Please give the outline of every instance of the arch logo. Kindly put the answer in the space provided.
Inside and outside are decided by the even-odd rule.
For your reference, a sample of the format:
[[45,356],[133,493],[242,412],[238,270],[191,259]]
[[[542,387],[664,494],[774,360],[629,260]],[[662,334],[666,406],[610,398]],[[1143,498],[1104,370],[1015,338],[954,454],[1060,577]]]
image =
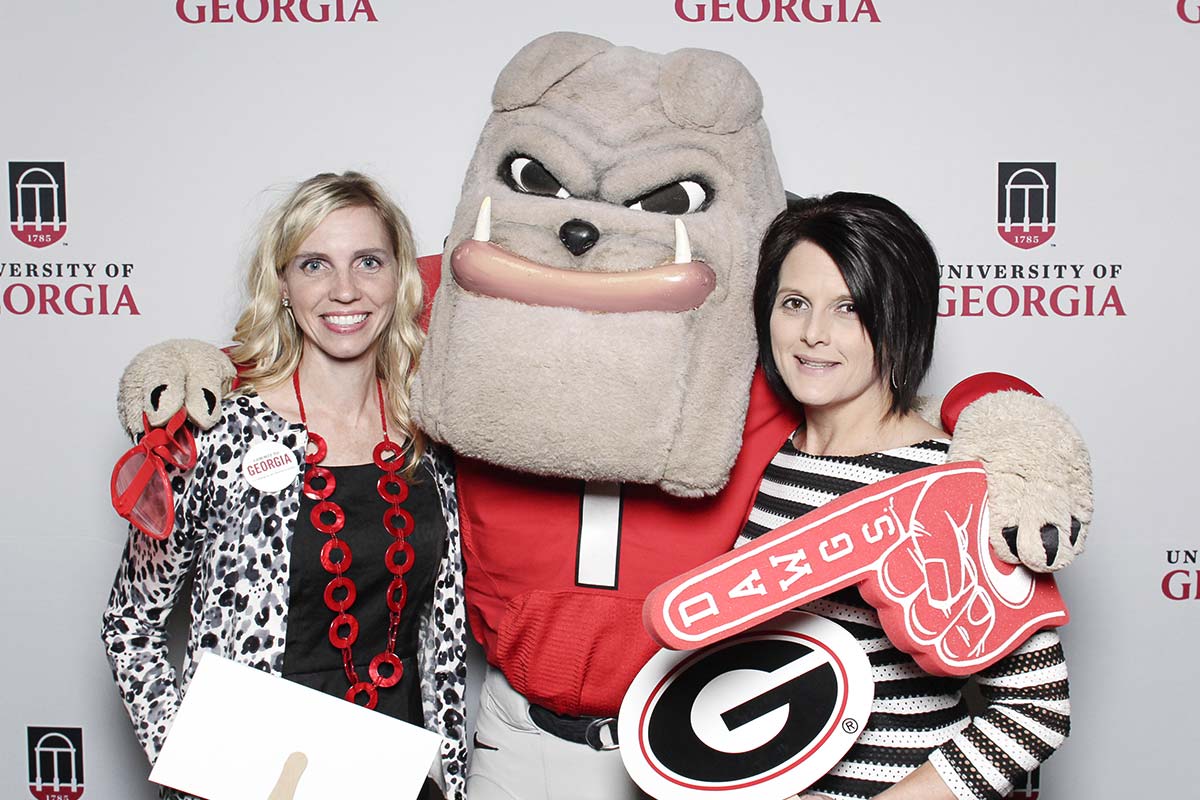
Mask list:
[[27,726],[29,787],[31,795],[38,800],[76,800],[84,794],[83,743],[82,729],[77,727],[39,727]]
[[65,235],[67,228],[65,162],[9,162],[9,191],[10,225],[13,234],[23,243],[40,248],[56,243]]
[[997,231],[1003,240],[1021,249],[1032,249],[1048,242],[1055,232],[1056,166],[1055,162],[999,162],[998,169]]

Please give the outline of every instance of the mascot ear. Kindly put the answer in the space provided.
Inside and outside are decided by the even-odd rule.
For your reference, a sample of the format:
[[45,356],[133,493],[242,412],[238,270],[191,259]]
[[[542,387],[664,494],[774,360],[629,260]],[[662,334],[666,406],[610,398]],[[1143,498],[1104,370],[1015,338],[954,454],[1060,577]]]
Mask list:
[[732,57],[720,52],[691,48],[674,51],[666,57],[659,80],[659,94],[666,116],[678,126],[716,134],[734,133],[756,122],[762,115],[762,96],[759,86],[745,66]]
[[550,87],[597,55],[614,47],[611,43],[601,38],[572,32],[556,32],[541,36],[527,44],[512,58],[499,75],[492,94],[492,103],[494,111],[509,111],[535,104]]

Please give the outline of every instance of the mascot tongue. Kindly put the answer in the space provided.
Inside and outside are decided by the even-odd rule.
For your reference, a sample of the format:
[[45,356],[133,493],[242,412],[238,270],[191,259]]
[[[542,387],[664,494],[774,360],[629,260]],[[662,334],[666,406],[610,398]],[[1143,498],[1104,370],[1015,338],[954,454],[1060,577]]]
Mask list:
[[699,307],[715,287],[716,277],[707,265],[692,260],[686,229],[682,220],[676,219],[676,254],[675,263],[624,272],[598,272],[564,269],[541,265],[490,243],[490,198],[486,198],[481,206],[474,236],[456,247],[451,256],[452,273],[459,286],[474,294],[511,300],[529,305],[572,308],[590,312],[688,311]]

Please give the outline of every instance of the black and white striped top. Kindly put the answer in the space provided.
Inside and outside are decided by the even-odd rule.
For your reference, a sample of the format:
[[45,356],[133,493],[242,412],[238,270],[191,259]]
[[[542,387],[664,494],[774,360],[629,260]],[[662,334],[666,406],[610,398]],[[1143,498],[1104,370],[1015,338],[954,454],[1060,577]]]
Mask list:
[[[1058,635],[1051,628],[1037,633],[1004,659],[974,676],[987,708],[972,720],[960,691],[967,680],[934,676],[923,671],[910,656],[894,647],[884,633],[876,612],[853,587],[805,605],[804,610],[836,621],[853,634],[869,657],[876,686],[871,715],[861,736],[843,760],[808,791],[836,798],[871,798],[893,785],[928,760],[959,800],[998,800],[1012,792],[1013,781],[1047,759],[1069,734],[1070,713],[1067,671]],[[797,450],[789,438],[765,471],[752,511],[737,542],[737,547],[850,491],[914,469],[945,463],[949,444],[941,439],[863,456],[811,456]]]

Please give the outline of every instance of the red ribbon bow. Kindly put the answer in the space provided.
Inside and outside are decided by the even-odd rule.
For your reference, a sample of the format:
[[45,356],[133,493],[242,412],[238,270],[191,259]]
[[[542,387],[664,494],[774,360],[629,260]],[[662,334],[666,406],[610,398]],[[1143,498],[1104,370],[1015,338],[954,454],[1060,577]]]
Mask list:
[[117,514],[150,537],[159,540],[167,539],[173,529],[174,515],[173,495],[165,467],[166,462],[185,472],[195,465],[197,454],[194,438],[186,425],[186,409],[180,408],[162,428],[152,428],[143,412],[144,436],[117,461],[112,472],[110,487],[112,502]]

